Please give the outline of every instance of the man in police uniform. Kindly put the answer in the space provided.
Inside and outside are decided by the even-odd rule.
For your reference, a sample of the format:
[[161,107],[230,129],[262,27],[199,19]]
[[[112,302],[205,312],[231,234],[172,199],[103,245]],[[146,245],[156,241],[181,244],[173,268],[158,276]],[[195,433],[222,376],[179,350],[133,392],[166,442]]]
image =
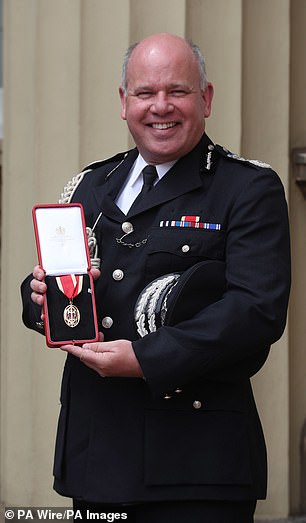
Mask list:
[[[266,457],[264,440],[250,384],[250,377],[258,371],[267,357],[270,345],[280,337],[284,329],[290,282],[290,263],[287,209],[282,185],[277,175],[267,165],[239,158],[213,143],[205,133],[205,120],[210,114],[214,87],[207,81],[204,63],[197,47],[181,38],[166,33],[147,38],[130,49],[126,56],[120,93],[122,118],[126,120],[137,148],[90,166],[69,185],[69,197],[61,201],[82,202],[87,225],[94,230],[102,263],[100,272],[93,268],[100,333],[100,342],[62,346],[68,354],[63,377],[61,396],[62,406],[58,429],[54,470],[56,492],[74,499],[75,507],[114,511],[143,523],[198,522],[247,523],[252,521],[257,499],[266,496]],[[148,285],[154,280],[162,282],[165,275],[184,275],[200,267],[199,285],[218,285],[221,274],[204,270],[212,262],[225,265],[224,288],[210,304],[205,303],[204,292],[194,296],[198,309],[190,314],[191,302],[177,300],[180,316],[178,323],[163,322],[157,329],[154,325],[154,304],[148,329],[137,311],[150,296]],[[24,320],[27,326],[39,330],[36,324],[46,288],[43,271],[37,266],[32,276],[23,283]],[[137,197],[143,185],[143,169],[147,164],[157,168],[148,192]]]

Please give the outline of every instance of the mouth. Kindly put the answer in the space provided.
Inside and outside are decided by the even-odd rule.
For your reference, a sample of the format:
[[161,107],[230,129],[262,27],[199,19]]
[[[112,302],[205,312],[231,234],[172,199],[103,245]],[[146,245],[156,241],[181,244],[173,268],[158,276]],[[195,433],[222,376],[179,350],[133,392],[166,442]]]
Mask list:
[[164,130],[172,128],[176,126],[178,124],[175,122],[167,122],[163,123],[153,123],[149,125],[154,129],[163,130]]

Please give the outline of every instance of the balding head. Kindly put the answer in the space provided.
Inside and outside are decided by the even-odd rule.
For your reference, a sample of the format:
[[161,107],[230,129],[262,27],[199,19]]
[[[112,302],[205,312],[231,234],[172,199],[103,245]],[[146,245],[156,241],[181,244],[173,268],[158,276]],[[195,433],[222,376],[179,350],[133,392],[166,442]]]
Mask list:
[[[187,40],[181,37],[167,33],[161,33],[152,35],[130,46],[127,50],[125,54],[122,66],[122,73],[121,84],[126,94],[127,90],[127,70],[130,59],[136,49],[141,50],[142,48],[147,49],[151,49],[153,50],[156,45],[163,45],[169,50],[170,56],[174,46],[180,46],[185,47],[186,53],[196,60],[197,65],[199,72],[199,81],[201,90],[205,89],[208,83],[207,78],[206,67],[205,60],[200,48],[195,43],[190,40]],[[192,55],[189,54],[191,50]]]

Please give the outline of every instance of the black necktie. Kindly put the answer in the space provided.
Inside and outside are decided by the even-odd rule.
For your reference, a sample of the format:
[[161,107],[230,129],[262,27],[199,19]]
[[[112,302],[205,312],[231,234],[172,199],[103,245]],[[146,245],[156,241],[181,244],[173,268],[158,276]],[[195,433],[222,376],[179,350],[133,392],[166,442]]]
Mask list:
[[156,168],[154,165],[146,165],[142,171],[143,181],[143,185],[141,191],[139,195],[139,199],[141,198],[150,191],[153,187],[154,183],[158,176]]
[[143,178],[143,184],[142,188],[140,192],[134,201],[131,207],[129,212],[137,206],[145,195],[152,189],[155,181],[158,177],[157,171],[155,166],[151,165],[146,165],[142,171],[141,173]]

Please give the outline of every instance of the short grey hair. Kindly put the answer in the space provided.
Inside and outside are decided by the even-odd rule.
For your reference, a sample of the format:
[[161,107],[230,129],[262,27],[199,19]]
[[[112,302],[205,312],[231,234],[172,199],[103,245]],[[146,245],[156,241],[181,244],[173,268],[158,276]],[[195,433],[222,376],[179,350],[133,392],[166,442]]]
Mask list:
[[[186,39],[185,41],[189,46],[196,59],[198,65],[200,81],[200,88],[203,92],[206,88],[208,83],[207,77],[205,60],[201,50],[199,46],[195,44],[192,40]],[[125,53],[122,66],[121,84],[125,95],[127,95],[127,70],[129,61],[134,49],[138,46],[140,42],[136,42],[129,47]]]

